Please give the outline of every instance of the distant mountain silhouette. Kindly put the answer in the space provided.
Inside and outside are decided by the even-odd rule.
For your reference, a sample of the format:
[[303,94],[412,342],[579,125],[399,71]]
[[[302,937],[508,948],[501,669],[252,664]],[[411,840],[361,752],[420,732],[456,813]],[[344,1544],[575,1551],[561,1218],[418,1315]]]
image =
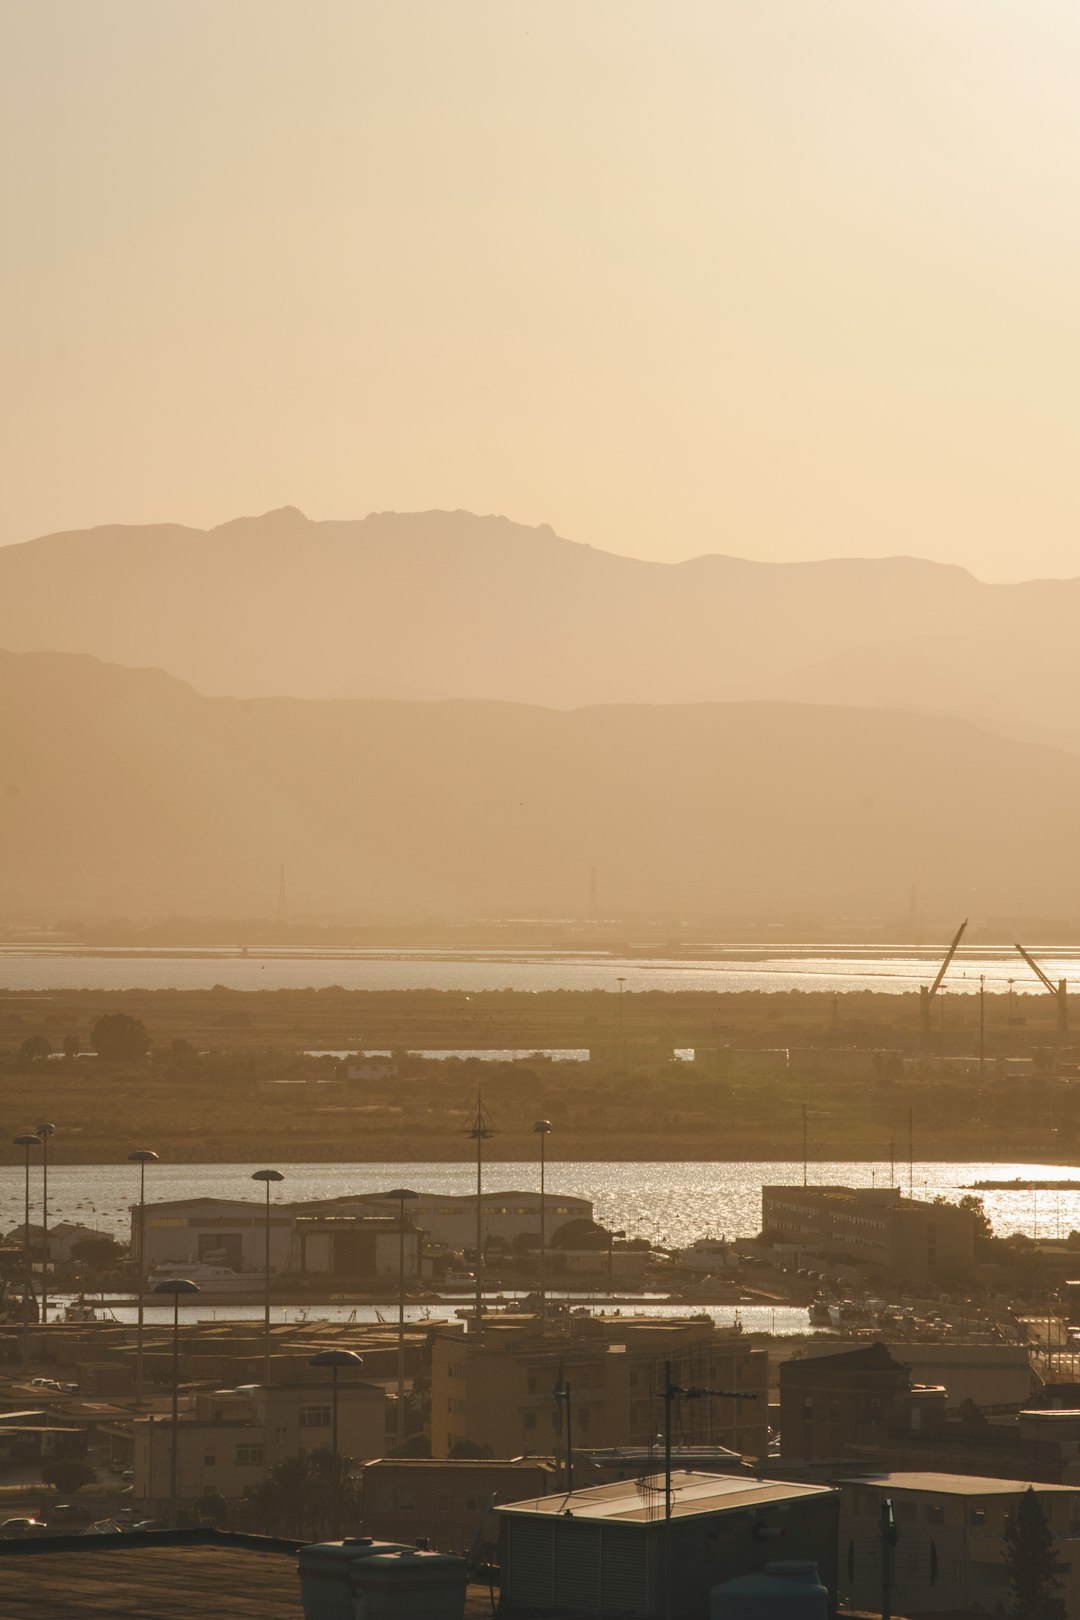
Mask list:
[[496,517],[457,512],[373,515],[361,521],[311,523],[293,507],[201,531],[174,526],[98,528],[0,548],[0,647],[87,653],[115,663],[161,666],[207,694],[497,699],[565,708],[598,703],[674,703],[757,699],[894,707],[962,716],[1003,731],[1080,747],[1080,723],[1072,700],[1080,674],[1080,580],[986,586],[961,569],[904,558],[771,565],[712,555],[675,565],[619,557]]
[[280,861],[288,867],[290,904],[296,914],[402,920],[585,913],[592,864],[609,914],[696,918],[897,915],[914,879],[926,904],[947,913],[1080,915],[1074,829],[1080,822],[1080,758],[990,734],[964,722],[897,712],[764,703],[602,706],[563,711],[503,703],[208,698],[160,671],[111,667],[84,656],[1,653],[0,663],[0,885],[5,916],[271,915]]

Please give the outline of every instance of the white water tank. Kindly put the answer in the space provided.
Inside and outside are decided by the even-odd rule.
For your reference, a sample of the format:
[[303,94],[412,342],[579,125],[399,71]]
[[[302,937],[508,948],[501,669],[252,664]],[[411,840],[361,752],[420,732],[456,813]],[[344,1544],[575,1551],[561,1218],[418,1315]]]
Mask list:
[[828,1620],[828,1592],[819,1580],[816,1566],[812,1561],[793,1561],[771,1562],[762,1573],[732,1579],[712,1589],[710,1596],[710,1620]]
[[353,1564],[351,1572],[354,1616],[361,1620],[462,1620],[465,1604],[468,1565],[464,1558],[413,1547],[383,1552]]
[[351,1571],[358,1562],[374,1556],[401,1551],[403,1543],[377,1542],[368,1537],[357,1537],[335,1542],[315,1543],[299,1548],[298,1559],[302,1604],[305,1620],[354,1620]]

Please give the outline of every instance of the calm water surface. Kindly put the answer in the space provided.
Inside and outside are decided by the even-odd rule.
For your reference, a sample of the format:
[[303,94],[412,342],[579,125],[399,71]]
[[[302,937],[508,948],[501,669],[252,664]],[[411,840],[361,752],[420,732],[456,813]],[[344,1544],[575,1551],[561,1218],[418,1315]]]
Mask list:
[[[561,953],[533,951],[287,953],[283,951],[73,951],[69,948],[0,948],[0,989],[209,989],[216,985],[239,990],[322,988],[335,985],[350,989],[435,989],[465,991],[618,990],[620,978],[628,991],[875,991],[900,994],[933,981],[945,949],[938,954],[900,949],[785,947],[780,951],[733,947],[721,957],[696,960],[624,957],[603,953]],[[1010,978],[1020,991],[1044,994],[1028,968],[1011,952],[958,953],[945,982],[950,993],[975,993],[984,974],[988,991],[1006,994]],[[1056,951],[1039,958],[1052,979],[1080,975],[1080,953]]]
[[[548,1191],[591,1197],[599,1222],[666,1245],[682,1245],[704,1235],[746,1236],[760,1229],[760,1186],[802,1182],[801,1165],[784,1162],[549,1163]],[[1048,1238],[1080,1228],[1080,1167],[1056,1164],[916,1161],[912,1184],[916,1197],[958,1197],[977,1180],[1074,1180],[1076,1189],[1061,1192],[1008,1190],[981,1193],[998,1236],[1018,1232]],[[407,1164],[375,1165],[283,1164],[282,1199],[307,1200],[407,1186],[422,1192],[469,1193],[475,1188],[473,1164]],[[50,1220],[80,1222],[126,1239],[130,1232],[129,1204],[139,1195],[136,1166],[124,1165],[49,1166]],[[202,1196],[258,1199],[250,1179],[254,1164],[161,1164],[150,1167],[147,1176],[147,1201]],[[809,1184],[888,1185],[889,1161],[814,1163],[808,1169]],[[0,1170],[0,1228],[6,1231],[22,1222],[24,1189],[22,1168],[13,1165]],[[485,1188],[493,1192],[535,1188],[537,1170],[531,1164],[493,1162],[485,1168]],[[31,1221],[40,1220],[40,1170],[34,1170],[31,1187]],[[908,1191],[908,1166],[896,1163],[896,1183]]]

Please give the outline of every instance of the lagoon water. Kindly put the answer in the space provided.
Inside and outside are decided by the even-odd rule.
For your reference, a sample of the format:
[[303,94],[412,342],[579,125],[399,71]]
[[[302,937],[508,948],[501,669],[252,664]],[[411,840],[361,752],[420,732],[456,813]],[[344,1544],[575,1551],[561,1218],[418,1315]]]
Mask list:
[[[626,957],[602,952],[571,953],[527,950],[290,952],[282,950],[166,950],[150,951],[0,948],[0,990],[212,989],[265,990],[341,987],[348,989],[393,990],[426,989],[474,992],[509,989],[521,991],[568,990],[617,992],[622,982],[627,993],[647,991],[773,991],[909,993],[934,980],[943,954],[904,948],[810,946],[730,947],[698,959]],[[1005,994],[1014,979],[1017,991],[1045,995],[1031,971],[1010,951],[958,953],[945,982],[950,993],[977,993],[981,975],[989,992]],[[1080,973],[1080,952],[1057,951],[1039,958],[1053,980]]]
[[[789,1162],[549,1162],[548,1191],[589,1197],[594,1203],[597,1220],[664,1245],[681,1245],[705,1235],[746,1236],[760,1229],[760,1186],[802,1182],[802,1165]],[[1075,1187],[1062,1191],[995,1190],[981,1194],[996,1233],[1055,1237],[1080,1228],[1080,1167],[1054,1164],[916,1161],[909,1183],[916,1197],[958,1197],[976,1181],[1033,1180],[1072,1181]],[[286,1178],[277,1195],[284,1199],[305,1200],[409,1186],[420,1192],[468,1193],[475,1187],[475,1166],[468,1163],[395,1163],[387,1164],[280,1164]],[[123,1164],[82,1166],[49,1165],[50,1222],[77,1221],[127,1239],[130,1233],[129,1206],[138,1196],[137,1166]],[[262,1188],[249,1179],[256,1164],[160,1164],[150,1167],[147,1176],[147,1201],[206,1196],[260,1200]],[[891,1167],[888,1161],[810,1163],[806,1172],[809,1184],[888,1185]],[[7,1232],[22,1221],[24,1186],[21,1165],[0,1170],[0,1230]],[[535,1165],[492,1161],[485,1169],[484,1188],[493,1191],[536,1188]],[[40,1220],[40,1169],[34,1167],[31,1186],[31,1221]],[[894,1183],[909,1191],[908,1165],[897,1161]]]

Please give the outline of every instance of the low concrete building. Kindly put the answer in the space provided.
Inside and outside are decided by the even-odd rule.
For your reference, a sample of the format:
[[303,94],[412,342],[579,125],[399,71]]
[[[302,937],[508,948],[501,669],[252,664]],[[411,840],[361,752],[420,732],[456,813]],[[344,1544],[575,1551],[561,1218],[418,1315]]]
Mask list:
[[[355,1195],[326,1200],[272,1203],[270,1219],[271,1271],[280,1274],[321,1274],[398,1276],[400,1201],[385,1194]],[[145,1253],[147,1269],[164,1262],[190,1264],[211,1259],[239,1271],[262,1271],[265,1239],[265,1206],[261,1200],[195,1198],[147,1203],[145,1221]],[[420,1252],[427,1242],[445,1246],[450,1253],[476,1248],[476,1195],[422,1194],[406,1204],[406,1273],[412,1276],[418,1268]],[[540,1238],[540,1201],[538,1193],[509,1191],[481,1195],[483,1242],[500,1241],[512,1247],[521,1238]],[[552,1191],[546,1196],[545,1219],[548,1239],[571,1221],[592,1221],[592,1201]],[[139,1209],[131,1207],[132,1254],[138,1259]]]
[[521,1457],[508,1460],[379,1459],[366,1464],[360,1474],[364,1533],[379,1541],[398,1541],[410,1544],[423,1537],[433,1550],[468,1555],[475,1544],[487,1536],[494,1542],[494,1522],[486,1523],[494,1505],[545,1496],[557,1486],[557,1470],[551,1461],[534,1457]]
[[1067,1615],[1080,1615],[1080,1488],[950,1473],[884,1472],[839,1476],[834,1481],[840,1490],[840,1592],[850,1606],[873,1608],[880,1598],[881,1547],[879,1530],[882,1501],[891,1501],[898,1534],[894,1570],[895,1608],[917,1616],[1002,1613],[1006,1594],[1003,1541],[1008,1521],[1026,1490],[1034,1489],[1057,1544],[1056,1576],[1061,1581]]
[[665,1520],[665,1482],[662,1474],[501,1506],[502,1611],[511,1614],[553,1613],[655,1620],[667,1613],[684,1616],[708,1614],[710,1589],[726,1580],[760,1571],[783,1548],[785,1558],[814,1561],[835,1603],[838,1496],[832,1488],[734,1476],[677,1471],[672,1474],[672,1516]]
[[1041,1381],[1033,1370],[1027,1348],[1023,1345],[919,1342],[907,1340],[885,1341],[892,1356],[906,1367],[915,1383],[940,1385],[946,1390],[946,1410],[955,1414],[966,1401],[971,1401],[987,1416],[1017,1411],[1028,1405],[1041,1386]]

